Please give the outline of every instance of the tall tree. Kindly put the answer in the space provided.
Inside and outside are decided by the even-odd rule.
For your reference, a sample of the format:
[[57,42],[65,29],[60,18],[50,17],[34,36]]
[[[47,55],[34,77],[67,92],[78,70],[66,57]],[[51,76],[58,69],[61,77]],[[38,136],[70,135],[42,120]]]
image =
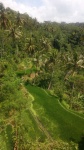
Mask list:
[[10,26],[10,22],[8,18],[7,19],[7,15],[4,9],[1,9],[0,14],[0,20],[1,24],[0,22],[1,28],[5,29]]

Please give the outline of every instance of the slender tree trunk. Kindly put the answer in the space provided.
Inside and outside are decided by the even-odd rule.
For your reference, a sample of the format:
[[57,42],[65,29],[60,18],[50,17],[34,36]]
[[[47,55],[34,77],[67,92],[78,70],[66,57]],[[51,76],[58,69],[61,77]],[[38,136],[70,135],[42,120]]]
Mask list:
[[51,79],[48,86],[48,90],[51,88],[53,75],[54,73],[54,68],[51,75]]
[[48,90],[50,90],[51,86],[51,80],[48,87]]

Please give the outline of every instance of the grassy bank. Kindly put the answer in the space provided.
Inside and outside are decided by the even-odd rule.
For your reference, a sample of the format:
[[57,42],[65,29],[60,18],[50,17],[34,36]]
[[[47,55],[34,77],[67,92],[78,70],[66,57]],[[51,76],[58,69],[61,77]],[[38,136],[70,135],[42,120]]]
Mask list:
[[33,103],[33,106],[36,112],[44,126],[46,127],[50,134],[53,138],[53,139],[62,138],[64,140],[72,141],[70,140],[72,140],[76,142],[80,141],[82,135],[84,131],[84,118],[81,117],[72,112],[68,111],[60,105],[59,100],[53,96],[48,95],[44,90],[37,87],[32,86],[28,85],[27,84],[27,88],[30,93],[34,96],[35,100]]

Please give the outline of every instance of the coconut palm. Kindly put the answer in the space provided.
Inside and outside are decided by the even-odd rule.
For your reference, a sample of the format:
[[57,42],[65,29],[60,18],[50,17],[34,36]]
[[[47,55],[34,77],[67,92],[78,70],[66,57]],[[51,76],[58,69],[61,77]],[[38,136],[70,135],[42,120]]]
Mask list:
[[46,51],[44,50],[48,51],[51,47],[51,45],[47,38],[42,37],[40,40],[41,46],[43,51]]
[[10,26],[10,22],[6,15],[5,10],[3,8],[0,12],[0,20],[1,24],[0,22],[1,28],[5,29]]
[[1,2],[0,4],[0,12],[3,10],[5,10],[4,6]]
[[16,18],[16,24],[17,26],[21,26],[23,23],[23,19],[22,21],[19,11]]
[[30,39],[26,39],[28,40],[26,44],[26,52],[30,53],[28,54],[33,54],[34,52],[36,47],[34,43],[33,38],[28,38]]
[[8,37],[11,37],[13,41],[14,42],[22,36],[22,34],[19,30],[19,28],[16,28],[15,24],[10,30],[9,35],[8,33]]
[[8,36],[9,37],[12,39],[12,45],[14,49],[15,47],[16,51],[15,51],[17,55],[18,53],[19,47],[18,46],[18,42],[20,39],[22,35],[22,33],[18,30],[20,29],[15,27],[17,26],[13,26],[10,30]]

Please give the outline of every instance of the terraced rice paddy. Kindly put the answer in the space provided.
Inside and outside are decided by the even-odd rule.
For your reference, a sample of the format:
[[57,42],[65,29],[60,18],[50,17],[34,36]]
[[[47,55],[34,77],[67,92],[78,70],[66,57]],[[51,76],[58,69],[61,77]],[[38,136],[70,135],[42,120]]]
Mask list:
[[[80,141],[81,137],[84,132],[84,118],[81,116],[69,110],[68,110],[62,106],[57,98],[48,94],[47,92],[42,89],[41,88],[29,85],[26,86],[28,90],[34,98],[33,104],[33,108],[35,112],[36,116],[43,127],[47,132],[53,140],[61,138],[62,139],[67,141],[71,141],[71,140],[76,142]],[[39,123],[37,123],[38,129],[39,127]],[[45,135],[45,130],[44,133]]]

